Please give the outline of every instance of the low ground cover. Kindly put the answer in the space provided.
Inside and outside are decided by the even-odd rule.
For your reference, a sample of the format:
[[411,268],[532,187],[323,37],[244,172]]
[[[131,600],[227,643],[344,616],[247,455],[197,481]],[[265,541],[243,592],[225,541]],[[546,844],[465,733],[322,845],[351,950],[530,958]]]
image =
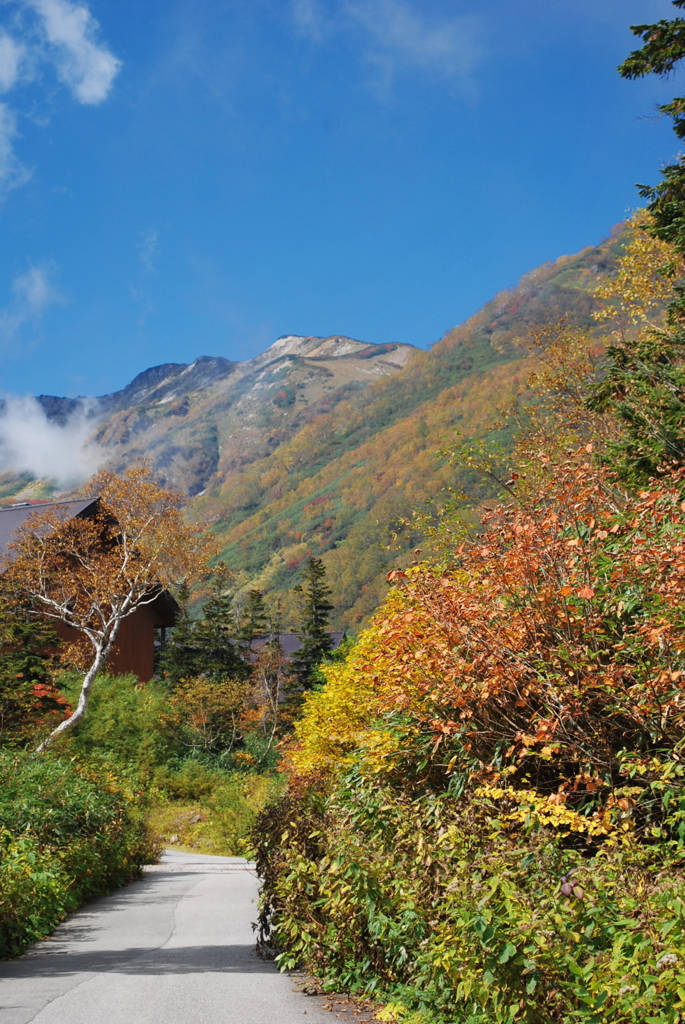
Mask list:
[[168,789],[152,802],[148,819],[152,833],[160,843],[199,853],[226,856],[252,856],[253,849],[249,834],[259,813],[267,803],[276,799],[282,784],[280,778],[272,773],[253,772],[224,774],[211,780],[211,787],[195,800],[169,794]]
[[142,686],[133,677],[101,677],[93,697],[92,714],[83,722],[68,745],[71,750],[138,780],[146,818],[158,845],[174,845],[197,852],[241,857],[250,846],[246,839],[258,812],[279,793],[280,777],[271,766],[275,758],[258,736],[251,736],[235,751],[223,745],[221,735],[214,749],[194,745],[199,732],[191,725],[189,708],[184,706],[181,718],[175,691],[159,679]]

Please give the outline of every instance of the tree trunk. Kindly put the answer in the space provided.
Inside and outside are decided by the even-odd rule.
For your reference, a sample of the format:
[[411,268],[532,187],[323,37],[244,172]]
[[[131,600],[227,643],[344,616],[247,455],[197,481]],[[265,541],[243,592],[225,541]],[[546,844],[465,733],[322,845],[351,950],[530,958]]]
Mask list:
[[77,706],[71,716],[60,723],[40,744],[36,749],[36,753],[43,753],[52,745],[61,734],[71,730],[85,717],[94,681],[97,675],[106,663],[108,657],[114,642],[119,623],[117,623],[116,627],[108,641],[96,649],[95,657],[84,678],[81,689]]

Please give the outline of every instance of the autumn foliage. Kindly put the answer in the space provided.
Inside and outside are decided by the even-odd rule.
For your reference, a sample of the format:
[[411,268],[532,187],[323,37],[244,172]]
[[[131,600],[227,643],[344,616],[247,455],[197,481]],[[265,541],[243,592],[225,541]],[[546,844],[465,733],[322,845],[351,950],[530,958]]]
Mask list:
[[78,706],[44,740],[39,749],[44,750],[59,734],[74,727],[85,715],[94,679],[107,663],[123,620],[144,606],[153,603],[164,588],[187,584],[207,570],[207,560],[212,551],[210,540],[185,521],[180,494],[158,486],[147,465],[136,465],[120,476],[104,469],[89,482],[89,491],[99,499],[96,509],[90,516],[71,516],[68,505],[53,505],[32,515],[18,533],[2,571],[2,586],[7,602],[23,602],[31,615],[72,627],[76,639],[63,655],[85,671]]
[[[638,828],[656,820],[651,788],[660,771],[653,758],[657,751],[672,750],[685,738],[685,636],[682,612],[685,572],[685,493],[681,471],[630,500],[591,462],[591,452],[584,450],[559,467],[546,462],[547,483],[533,504],[498,504],[484,516],[483,534],[456,549],[454,567],[437,572],[427,565],[391,574],[397,588],[353,657],[348,670],[357,722],[351,733],[358,748],[361,709],[368,736],[366,757],[385,773],[396,757],[400,772],[407,740],[393,753],[393,721],[410,721],[414,740],[431,751],[421,775],[463,773],[506,792],[529,791],[552,807],[569,808],[571,827],[588,832],[611,830],[612,822],[632,816]],[[305,775],[328,770],[345,756],[344,741],[331,761],[331,738],[341,733],[341,715],[326,715],[327,693],[311,695],[297,745],[289,754],[294,771]],[[331,669],[329,688],[336,693],[335,673],[346,670]],[[357,693],[364,679],[365,704]]]
[[[674,286],[661,272],[666,257],[637,220],[613,289],[604,287],[606,338],[556,322],[538,334],[536,361],[510,412],[517,432],[508,448],[455,445],[448,454],[489,476],[492,498],[465,509],[453,500],[433,526],[438,556],[390,571],[391,592],[344,665],[325,666],[326,687],[309,694],[282,763],[290,781],[287,798],[264,815],[256,838],[264,884],[262,938],[288,967],[303,962],[328,983],[383,998],[388,1019],[446,1024],[572,1024],[678,1024],[685,1012],[685,471],[654,432],[655,475],[624,472],[642,443],[617,394],[602,409],[590,408],[592,396],[617,365],[631,397],[642,394],[642,424],[664,424],[661,370],[620,361],[665,327],[660,319]],[[673,348],[669,380],[683,373]]]
[[291,780],[288,800],[264,816],[259,840],[266,893],[262,919],[265,941],[279,945],[284,965],[303,959],[331,982],[393,997],[400,1019],[423,1021],[677,1021],[685,924],[681,911],[685,770],[681,760],[685,737],[685,479],[678,469],[634,495],[594,463],[590,444],[557,465],[542,455],[535,499],[491,503],[479,532],[457,546],[451,566],[420,565],[392,573],[393,591],[345,665],[325,668],[326,688],[308,695],[284,764]]

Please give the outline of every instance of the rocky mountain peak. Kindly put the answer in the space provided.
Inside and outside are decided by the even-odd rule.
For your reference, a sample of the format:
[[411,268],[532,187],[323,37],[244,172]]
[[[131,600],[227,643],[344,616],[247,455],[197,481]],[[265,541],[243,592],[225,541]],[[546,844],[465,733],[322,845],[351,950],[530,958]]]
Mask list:
[[311,358],[336,358],[352,354],[368,347],[366,343],[344,336],[330,336],[326,337],[285,335],[278,338],[258,359],[263,360],[270,360],[288,355]]

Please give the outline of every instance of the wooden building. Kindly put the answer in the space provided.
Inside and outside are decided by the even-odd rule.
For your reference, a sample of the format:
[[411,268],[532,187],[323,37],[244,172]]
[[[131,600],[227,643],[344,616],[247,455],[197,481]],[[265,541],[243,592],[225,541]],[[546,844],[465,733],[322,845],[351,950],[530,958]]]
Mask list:
[[[154,675],[155,629],[170,627],[175,624],[178,607],[171,595],[162,590],[152,603],[139,608],[122,622],[117,636],[116,645],[109,659],[109,669],[116,674],[133,674],[142,682],[148,682]],[[98,498],[57,502],[24,502],[0,508],[0,557],[11,556],[10,546],[16,539],[16,533],[34,512],[59,507],[67,518],[78,517],[88,518],[96,513],[99,503]],[[66,642],[74,642],[75,629],[57,621],[54,626],[57,635]]]

